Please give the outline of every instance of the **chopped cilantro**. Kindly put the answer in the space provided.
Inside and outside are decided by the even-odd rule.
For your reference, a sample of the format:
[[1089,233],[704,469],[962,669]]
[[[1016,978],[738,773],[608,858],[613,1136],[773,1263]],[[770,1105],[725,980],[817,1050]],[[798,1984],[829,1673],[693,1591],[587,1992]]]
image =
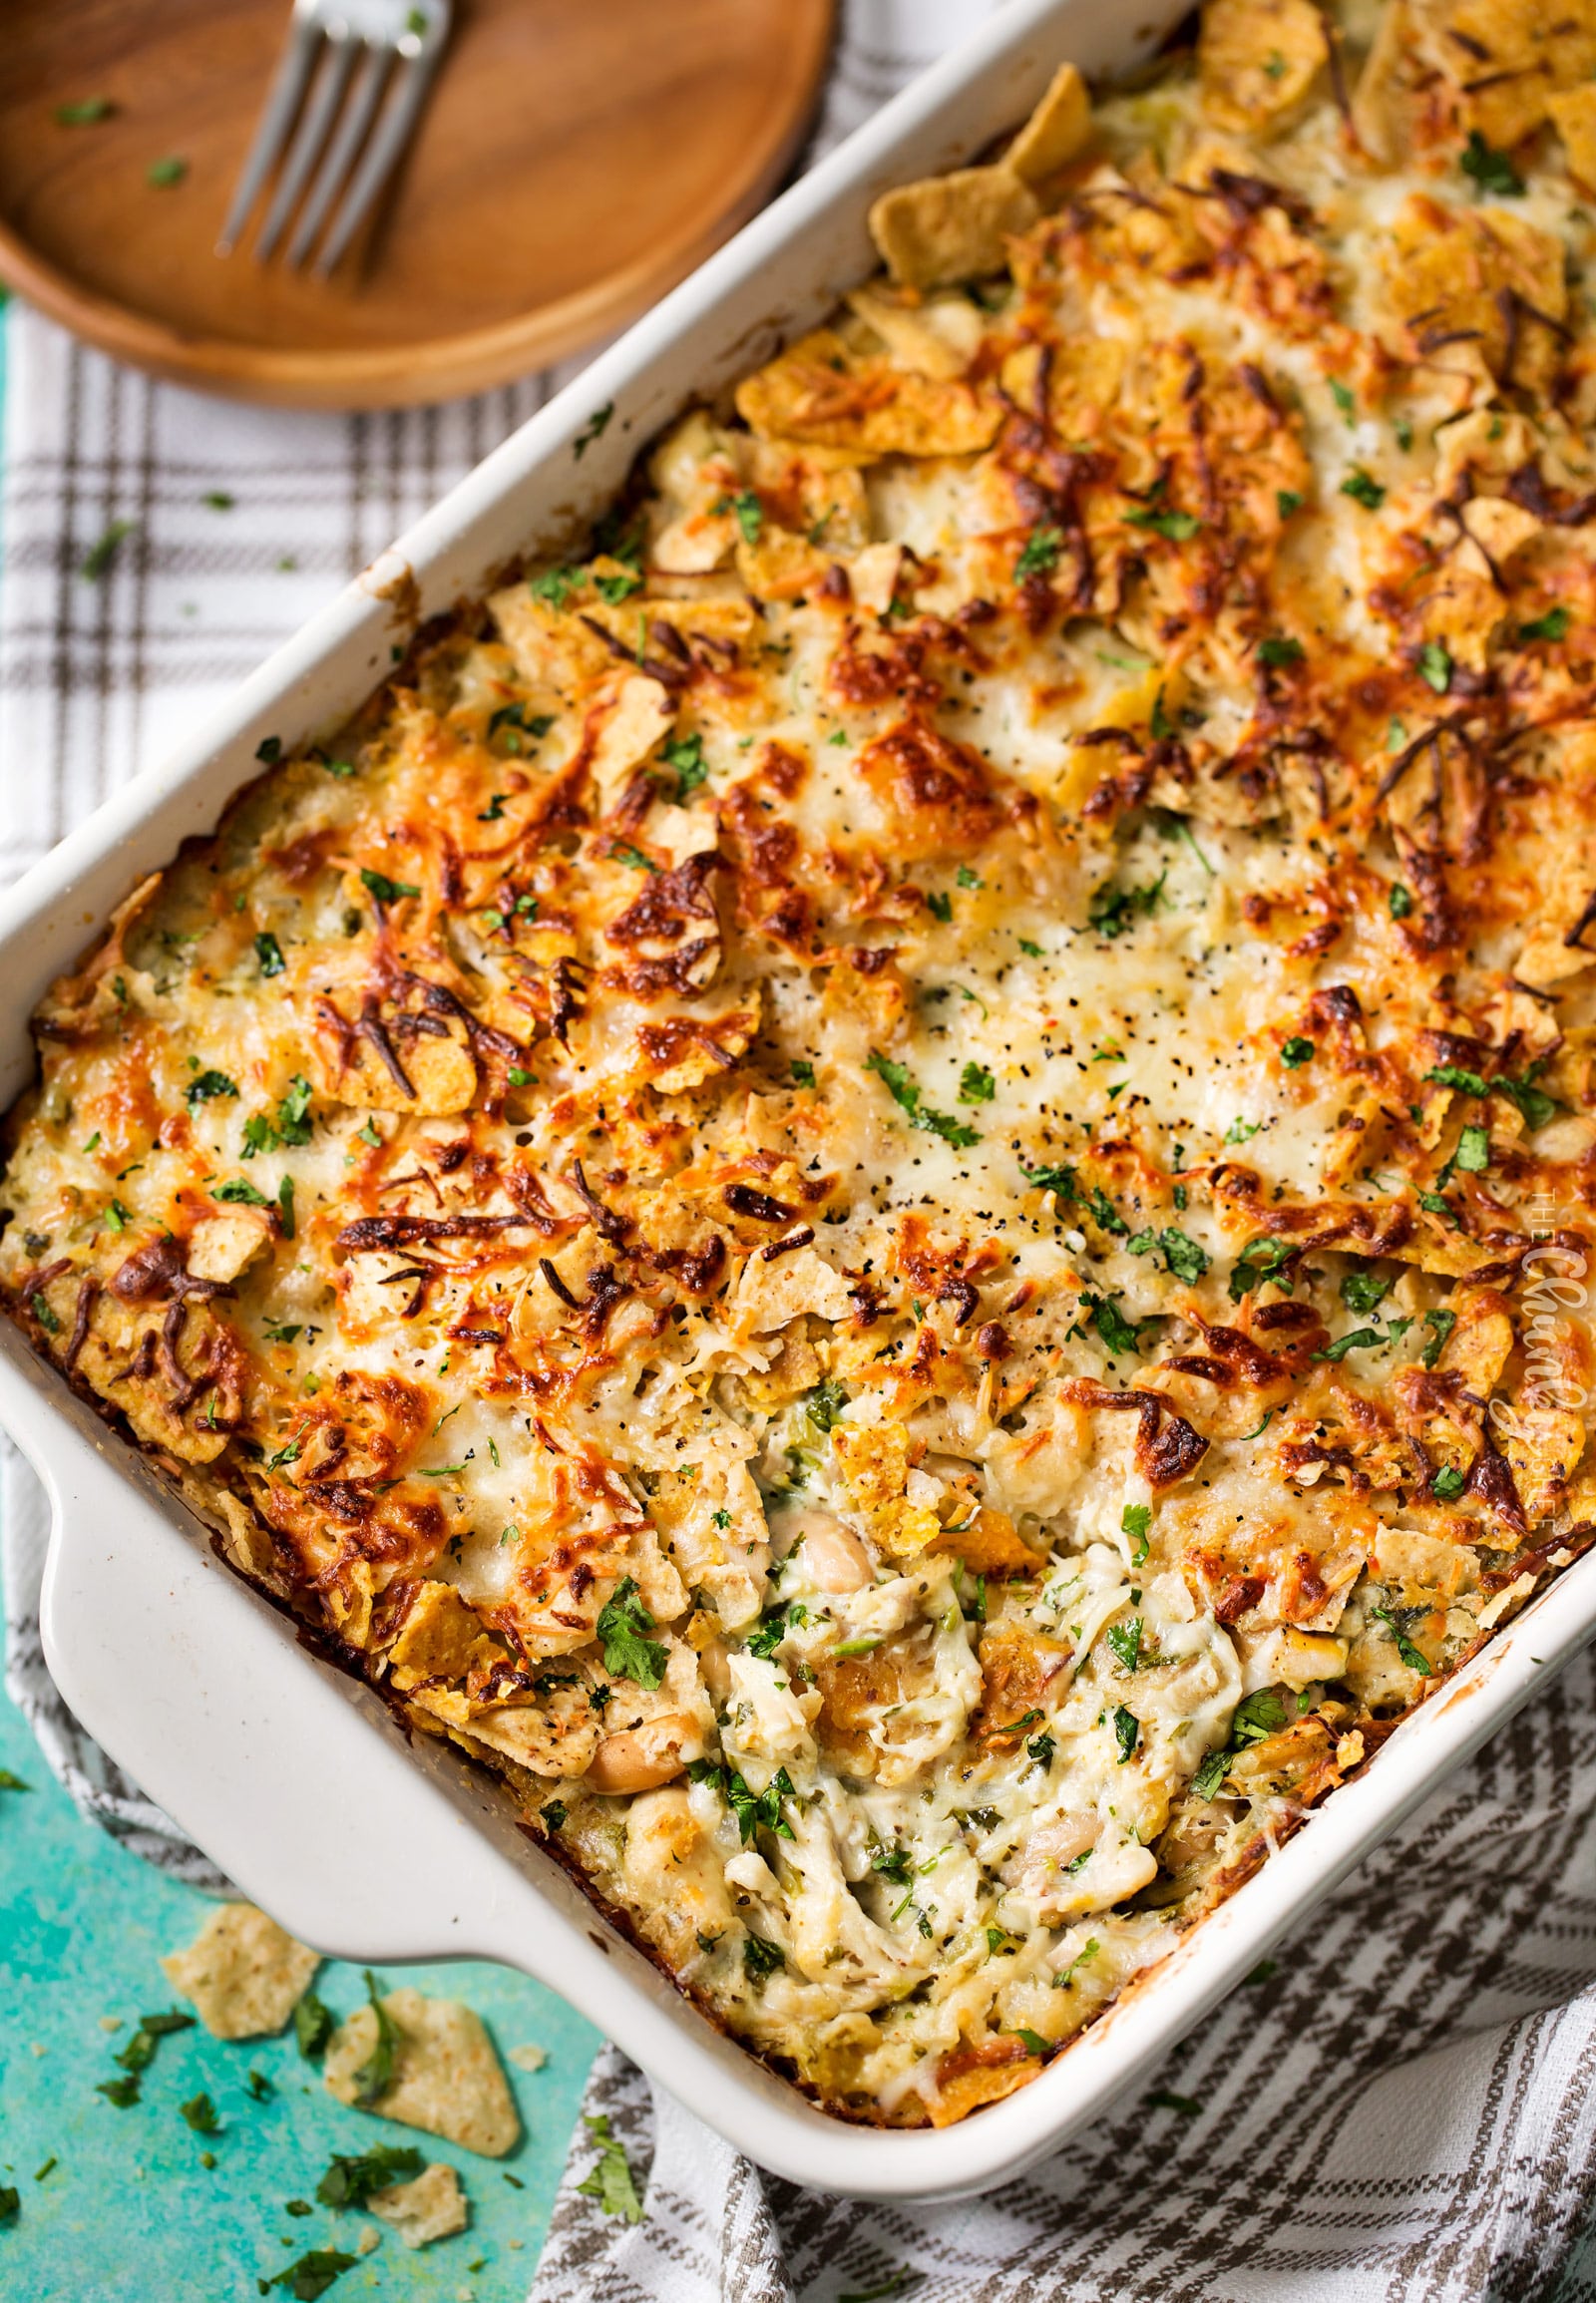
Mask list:
[[1338,409],[1351,428],[1357,423],[1357,403],[1353,391],[1341,379],[1331,378],[1328,382],[1332,397]]
[[1401,883],[1391,883],[1388,900],[1390,914],[1393,919],[1399,920],[1409,916],[1414,908],[1413,898],[1409,890]]
[[285,961],[280,945],[275,935],[268,931],[255,935],[254,947],[261,975],[266,978],[278,977],[285,969]]
[[1093,1326],[1111,1356],[1139,1352],[1142,1326],[1150,1323],[1135,1324],[1127,1320],[1119,1310],[1115,1300],[1083,1294],[1080,1300],[1083,1308],[1088,1312]]
[[667,1656],[666,1647],[641,1636],[654,1627],[655,1619],[641,1601],[635,1580],[628,1576],[621,1578],[597,1619],[596,1634],[603,1643],[603,1668],[612,1677],[628,1678],[648,1691],[660,1686]]
[[979,889],[985,886],[984,880],[969,865],[961,864],[956,871],[956,882],[961,889]]
[[96,2091],[100,2093],[115,2107],[121,2109],[131,2108],[139,2103],[141,2094],[140,2080],[136,2075],[129,2076],[97,2084]]
[[1121,1517],[1121,1530],[1132,1538],[1131,1566],[1138,1567],[1144,1563],[1149,1554],[1149,1532],[1152,1506],[1144,1504],[1124,1506]]
[[188,1085],[186,1099],[191,1109],[196,1109],[201,1103],[219,1098],[237,1098],[239,1091],[234,1081],[220,1070],[207,1069],[200,1072]]
[[355,2102],[360,2109],[371,2109],[390,2088],[401,2032],[381,1998],[372,1972],[368,1968],[364,1973],[368,1999],[376,2022],[371,2055],[354,2074]]
[[706,781],[709,771],[703,755],[702,736],[695,733],[689,736],[671,739],[662,747],[661,759],[676,775],[676,799],[678,804]]
[[994,1076],[990,1069],[973,1061],[967,1063],[962,1074],[959,1096],[960,1101],[966,1103],[992,1102],[995,1098],[996,1088]]
[[59,104],[53,113],[57,124],[70,127],[99,124],[115,114],[119,107],[111,100],[103,96]]
[[1316,1046],[1313,1041],[1300,1035],[1293,1035],[1284,1042],[1281,1049],[1281,1061],[1288,1068],[1299,1068],[1312,1061],[1316,1052]]
[[1062,533],[1054,526],[1040,526],[1031,531],[1015,563],[1014,577],[1016,582],[1023,583],[1028,579],[1049,574],[1056,565],[1063,542]]
[[88,581],[97,581],[107,573],[125,540],[136,532],[138,524],[129,519],[119,519],[112,522],[84,558],[81,568],[82,577]]
[[1282,521],[1290,520],[1302,507],[1304,499],[1299,492],[1286,490],[1276,490],[1277,510]]
[[942,924],[950,924],[953,916],[952,896],[945,892],[929,892],[926,897],[927,907]]
[[1112,1724],[1121,1766],[1128,1762],[1136,1750],[1140,1734],[1140,1723],[1125,1706],[1119,1705],[1112,1714]]
[[1380,509],[1386,498],[1386,488],[1361,466],[1353,466],[1341,484],[1340,493],[1372,511]]
[[1482,1075],[1460,1066],[1452,1065],[1440,1065],[1432,1068],[1424,1074],[1424,1080],[1482,1099],[1489,1091],[1488,1084]]
[[602,436],[614,413],[613,402],[606,402],[591,414],[582,430],[573,441],[573,457],[580,462],[589,447]]
[[1030,2029],[1021,2026],[1016,2028],[1013,2036],[1019,2039],[1029,2055],[1039,2057],[1047,2055],[1050,2051],[1052,2044]]
[[295,2006],[293,2013],[293,2029],[299,2052],[307,2061],[319,2061],[331,2036],[334,2026],[332,2014],[313,1992],[307,1991]]
[[1106,1643],[1122,1669],[1129,1674],[1141,1669],[1144,1625],[1141,1616],[1133,1616],[1127,1624],[1110,1626],[1106,1634]]
[[369,2152],[356,2156],[334,2155],[314,2194],[321,2203],[332,2208],[364,2207],[373,2193],[420,2175],[424,2164],[422,2153],[416,2147],[376,2144]]
[[1157,881],[1147,886],[1119,890],[1103,887],[1093,892],[1088,908],[1088,925],[1108,940],[1114,940],[1128,931],[1137,919],[1151,916],[1155,910],[1167,876],[1166,872],[1160,874]]
[[1202,522],[1195,514],[1148,505],[1121,516],[1125,523],[1159,535],[1167,540],[1178,543],[1188,541],[1199,532]]
[[1352,1331],[1312,1355],[1316,1361],[1340,1362],[1351,1350],[1378,1347],[1386,1341],[1376,1329],[1366,1327]]
[[1339,1292],[1343,1303],[1355,1314],[1365,1315],[1375,1312],[1390,1290],[1392,1282],[1375,1273],[1359,1271],[1347,1275],[1342,1279]]
[[1302,663],[1306,657],[1306,651],[1301,641],[1289,635],[1269,635],[1260,640],[1256,651],[1259,662],[1269,668],[1288,668]]
[[1438,694],[1444,694],[1448,691],[1452,677],[1453,661],[1445,645],[1437,641],[1428,641],[1419,649],[1415,666],[1421,678]]
[[1539,642],[1553,643],[1561,640],[1569,629],[1570,612],[1566,606],[1560,604],[1553,607],[1540,617],[1519,625],[1517,636],[1520,642],[1528,643]]
[[1431,1483],[1432,1490],[1436,1497],[1443,1501],[1454,1501],[1463,1494],[1467,1483],[1464,1474],[1453,1466],[1443,1465],[1434,1474]]
[[557,610],[563,609],[572,590],[578,587],[582,580],[578,572],[568,567],[556,567],[545,571],[529,582],[529,589],[533,597],[545,601]]
[[764,512],[759,496],[752,490],[744,490],[734,497],[722,497],[714,508],[718,511],[729,511],[734,514],[743,540],[752,547],[759,542],[764,522]]
[[1042,947],[1031,940],[1021,937],[1017,939],[1020,950],[1028,957],[1039,959],[1045,956]]
[[595,588],[607,604],[616,605],[642,587],[643,577],[632,570],[623,570],[613,574],[597,575],[594,578]]
[[256,2279],[257,2290],[263,2296],[275,2288],[284,2288],[294,2299],[294,2303],[315,2303],[342,2274],[356,2265],[358,2259],[355,2255],[334,2249],[316,2249],[308,2252],[287,2268],[269,2279]]
[[273,1203],[244,1178],[231,1178],[214,1188],[211,1195],[216,1200],[224,1203],[267,1207]]
[[420,898],[420,889],[416,885],[399,882],[368,868],[361,868],[359,876],[363,885],[379,905],[391,905],[404,898]]
[[1456,1168],[1468,1173],[1483,1173],[1488,1169],[1490,1162],[1489,1134],[1485,1126],[1467,1125],[1461,1130],[1454,1160]]
[[175,155],[156,160],[149,166],[146,173],[147,181],[151,186],[164,189],[174,187],[184,181],[188,174],[190,165],[187,159]]
[[659,868],[652,860],[634,845],[629,843],[613,842],[607,851],[610,858],[631,868],[650,874],[657,875]]
[[1195,2100],[1166,2090],[1156,2090],[1145,2099],[1149,2107],[1173,2111],[1185,2117],[1201,2116],[1203,2106]]
[[0,1768],[0,1790],[19,1791],[28,1791],[33,1788],[26,1780],[7,1768]]
[[219,2122],[214,2103],[208,2094],[202,2091],[180,2105],[181,2115],[195,2132],[212,2134],[219,2130]]
[[965,1125],[955,1118],[923,1107],[921,1100],[922,1091],[905,1066],[891,1060],[875,1049],[870,1049],[865,1066],[883,1080],[895,1102],[911,1116],[912,1124],[918,1129],[935,1134],[957,1148],[966,1148],[982,1140],[980,1132]]
[[1209,1258],[1201,1246],[1179,1229],[1167,1228],[1158,1233],[1158,1242],[1170,1275],[1192,1286],[1203,1277],[1209,1267]]
[[839,1381],[827,1377],[809,1394],[806,1406],[809,1420],[822,1432],[830,1432],[839,1421],[848,1402],[849,1394]]
[[1461,171],[1472,180],[1482,192],[1491,192],[1501,196],[1519,196],[1526,188],[1507,154],[1488,145],[1479,131],[1475,129],[1470,131],[1458,164]]
[[814,1088],[816,1084],[816,1075],[813,1063],[805,1059],[794,1059],[790,1065],[790,1073],[795,1083],[806,1088]]
[[255,751],[255,759],[266,765],[274,765],[280,760],[282,753],[282,739],[275,735],[268,735],[262,738]]
[[585,2113],[585,2122],[594,2136],[599,2154],[595,2166],[577,2187],[578,2193],[596,2198],[604,2214],[621,2216],[629,2223],[639,2223],[642,2218],[642,2208],[623,2147],[612,2135],[608,2115]]
[[1244,1748],[1280,1730],[1286,1724],[1285,1704],[1276,1688],[1265,1688],[1254,1692],[1239,1705],[1232,1721],[1231,1741],[1236,1748]]
[[757,1983],[762,1982],[785,1965],[784,1955],[777,1945],[749,1931],[745,1933],[743,1945],[743,1958],[745,1969],[751,1980]]
[[[1372,1619],[1383,1623],[1392,1636],[1403,1666],[1422,1676],[1433,1676],[1434,1668],[1423,1654],[1407,1636],[1388,1608],[1371,1607],[1370,1612]],[[1440,1474],[1435,1482],[1438,1488]]]

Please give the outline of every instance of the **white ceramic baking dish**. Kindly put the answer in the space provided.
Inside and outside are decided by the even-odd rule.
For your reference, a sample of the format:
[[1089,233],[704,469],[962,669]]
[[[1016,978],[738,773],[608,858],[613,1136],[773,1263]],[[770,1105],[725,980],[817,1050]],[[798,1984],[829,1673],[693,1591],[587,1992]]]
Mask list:
[[[374,1698],[297,1647],[292,1627],[213,1559],[202,1532],[129,1449],[0,1322],[0,1415],[45,1481],[54,1516],[42,1611],[46,1657],[63,1694],[92,1732],[242,1888],[302,1938],[334,1955],[383,1962],[453,1955],[497,1958],[552,1985],[696,2112],[771,2170],[826,2191],[885,2198],[946,2197],[990,2187],[1047,2153],[1133,2084],[1325,1893],[1596,1631],[1596,1554],[1582,1561],[1419,1714],[1149,1980],[1018,2094],[947,2131],[877,2132],[828,2117],[709,2025],[515,1825],[493,1783],[430,1742],[408,1744]],[[0,901],[0,1107],[31,1075],[27,1017],[48,981],[80,951],[132,883],[213,825],[268,734],[293,741],[337,724],[379,681],[414,621],[481,591],[496,567],[537,540],[555,544],[614,490],[637,448],[689,398],[731,379],[821,312],[871,265],[863,215],[880,189],[966,160],[1024,114],[1061,58],[1097,75],[1125,68],[1150,48],[1184,0],[1151,0],[1138,18],[1119,0],[1011,0],[977,39],[935,69],[763,214],[484,465],[246,684],[229,710],[179,756],[128,786]],[[595,410],[614,412],[585,450]]]

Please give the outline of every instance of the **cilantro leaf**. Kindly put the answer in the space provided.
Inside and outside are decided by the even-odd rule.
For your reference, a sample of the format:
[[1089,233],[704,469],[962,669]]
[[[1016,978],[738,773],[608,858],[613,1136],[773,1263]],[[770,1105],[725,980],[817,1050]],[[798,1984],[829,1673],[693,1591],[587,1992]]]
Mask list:
[[421,2151],[415,2147],[380,2144],[358,2156],[334,2155],[316,2187],[315,2198],[332,2208],[363,2207],[374,2192],[421,2175],[424,2163]]
[[1367,1314],[1375,1312],[1390,1290],[1392,1282],[1374,1273],[1361,1271],[1345,1275],[1340,1286],[1341,1301],[1354,1313]]
[[1015,563],[1013,579],[1021,584],[1031,577],[1043,576],[1051,572],[1058,560],[1063,541],[1062,533],[1054,526],[1040,526],[1031,531]]
[[1312,1061],[1316,1052],[1315,1042],[1301,1035],[1292,1035],[1281,1046],[1281,1062],[1288,1068],[1300,1068]]
[[1142,1326],[1152,1323],[1132,1323],[1120,1312],[1114,1299],[1082,1295],[1082,1307],[1088,1311],[1094,1328],[1111,1356],[1139,1352]]
[[213,1069],[207,1069],[200,1072],[188,1085],[185,1098],[191,1109],[197,1109],[201,1103],[219,1098],[237,1098],[239,1091],[236,1084],[226,1073]]
[[1132,1566],[1142,1566],[1148,1555],[1151,1506],[1145,1504],[1125,1505],[1121,1517],[1121,1530],[1132,1538],[1133,1545],[1131,1561]]
[[1373,1619],[1383,1623],[1392,1636],[1403,1666],[1424,1677],[1433,1676],[1435,1668],[1398,1625],[1389,1608],[1373,1606],[1369,1612]]
[[1386,1341],[1376,1329],[1366,1327],[1354,1330],[1311,1355],[1315,1361],[1341,1362],[1353,1349],[1378,1347]]
[[1209,1269],[1210,1259],[1200,1244],[1178,1229],[1168,1228],[1158,1234],[1158,1244],[1163,1254],[1167,1270],[1171,1275],[1189,1285],[1195,1285]]
[[274,2288],[285,2288],[297,2303],[315,2303],[342,2274],[356,2265],[358,2259],[355,2255],[334,2249],[314,2249],[270,2279],[257,2279],[257,2290],[264,2295]]
[[1353,466],[1341,484],[1340,493],[1372,511],[1380,509],[1385,501],[1387,492],[1384,486],[1361,466]]
[[661,1685],[668,1650],[664,1644],[647,1640],[641,1635],[654,1628],[655,1620],[640,1599],[635,1580],[628,1576],[621,1578],[597,1619],[596,1634],[603,1643],[603,1666],[610,1676],[627,1678],[649,1691]]
[[785,1965],[784,1955],[778,1945],[749,1931],[744,1935],[743,1950],[744,1967],[752,1981],[762,1982]]
[[1108,940],[1114,940],[1128,932],[1138,919],[1150,917],[1155,910],[1167,876],[1167,870],[1151,885],[1118,890],[1104,887],[1093,892],[1088,905],[1088,926]]
[[996,1085],[994,1076],[990,1069],[973,1061],[966,1064],[961,1079],[960,1100],[967,1103],[990,1102],[996,1098]]
[[286,963],[280,945],[275,935],[268,931],[259,933],[254,937],[254,947],[261,975],[268,979],[284,973]]
[[1431,1481],[1432,1492],[1440,1501],[1453,1501],[1459,1498],[1465,1490],[1467,1483],[1464,1474],[1454,1466],[1444,1465],[1435,1471]]
[[1203,526],[1200,518],[1191,513],[1148,505],[1121,516],[1124,523],[1159,535],[1169,541],[1184,542],[1195,536]]
[[1105,1636],[1108,1647],[1125,1672],[1134,1674],[1141,1666],[1141,1655],[1144,1627],[1142,1617],[1134,1616],[1127,1624],[1110,1626]]
[[1291,1282],[1280,1274],[1296,1252],[1289,1241],[1262,1234],[1246,1244],[1238,1255],[1230,1277],[1229,1292],[1232,1303],[1239,1303],[1256,1288],[1268,1281],[1289,1290]]
[[1518,196],[1524,192],[1525,186],[1506,153],[1490,147],[1478,130],[1469,131],[1467,143],[1458,163],[1460,170],[1473,181],[1480,191],[1504,196]]
[[1489,1092],[1488,1083],[1480,1074],[1456,1065],[1441,1065],[1432,1068],[1423,1075],[1426,1082],[1432,1082],[1481,1099]]
[[680,802],[707,780],[709,770],[703,755],[702,735],[695,733],[685,737],[674,738],[662,747],[661,759],[676,775],[676,801]]
[[1305,660],[1306,651],[1301,641],[1292,636],[1270,635],[1260,640],[1256,652],[1258,662],[1269,668],[1289,668],[1300,664]]
[[1565,605],[1557,604],[1540,617],[1519,625],[1517,636],[1522,643],[1544,642],[1553,643],[1561,640],[1566,634],[1571,619],[1569,610]]
[[370,2057],[354,2074],[355,2102],[362,2109],[371,2109],[391,2087],[401,2032],[379,1995],[374,1975],[368,1968],[364,1973],[368,1997],[376,2022],[374,2041]]
[[621,2216],[634,2225],[642,2220],[642,2208],[624,2150],[612,2134],[607,2114],[585,2114],[585,2122],[594,2136],[599,2154],[595,2166],[576,2188],[579,2193],[596,2198],[604,2214]]
[[1453,660],[1444,644],[1430,640],[1419,649],[1415,665],[1420,677],[1438,694],[1445,694],[1449,689],[1453,668]]
[[1136,1750],[1140,1734],[1140,1723],[1125,1706],[1119,1705],[1112,1715],[1112,1724],[1121,1766],[1128,1762]]
[[396,881],[385,875],[363,867],[359,874],[360,880],[378,905],[391,905],[404,898],[420,898],[420,888],[415,885]]

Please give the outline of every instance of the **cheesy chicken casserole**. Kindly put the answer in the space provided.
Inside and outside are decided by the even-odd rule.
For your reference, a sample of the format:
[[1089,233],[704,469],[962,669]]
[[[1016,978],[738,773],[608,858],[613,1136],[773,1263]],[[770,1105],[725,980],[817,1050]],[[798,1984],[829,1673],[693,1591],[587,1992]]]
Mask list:
[[886,267],[823,325],[674,428],[586,547],[423,633],[381,694],[328,742],[276,758],[207,839],[140,889],[38,1014],[39,1081],[12,1116],[1,1273],[11,1317],[203,1515],[228,1559],[423,1729],[499,1770],[526,1821],[709,2015],[844,2116],[946,2123],[1021,2085],[1246,1875],[1415,1703],[1596,1533],[1584,1285],[1595,1196],[1596,326],[1596,6],[1418,0],[1332,15],[1304,0],[1212,0],[1194,45],[1094,108],[1070,69],[998,162],[888,194],[871,218]]

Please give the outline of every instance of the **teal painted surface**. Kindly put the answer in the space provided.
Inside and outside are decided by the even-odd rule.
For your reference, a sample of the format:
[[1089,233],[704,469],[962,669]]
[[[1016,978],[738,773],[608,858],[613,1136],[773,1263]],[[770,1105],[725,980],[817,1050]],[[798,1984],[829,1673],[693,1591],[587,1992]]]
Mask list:
[[[267,2280],[313,2248],[353,2248],[365,2224],[384,2230],[381,2245],[329,2288],[330,2303],[521,2303],[532,2277],[598,2035],[550,1992],[514,1972],[480,1962],[381,1970],[378,1979],[465,2000],[486,2020],[503,2054],[523,2044],[544,2047],[550,2061],[534,2076],[506,2064],[526,2132],[513,2155],[496,2162],[335,2104],[288,2038],[228,2044],[196,2030],[162,2039],[136,2107],[119,2111],[96,2092],[142,2015],[178,2006],[157,1959],[191,1941],[210,1906],[206,1897],[163,1877],[80,1819],[49,1775],[22,1718],[0,1695],[0,1762],[33,1788],[0,1791],[0,2183],[20,2190],[20,2213],[0,2223],[0,2296],[8,2303],[247,2303]],[[290,2218],[285,2201],[311,2198],[332,2153],[353,2154],[385,2140],[453,2162],[472,2201],[471,2227],[422,2251],[409,2251],[371,2217],[322,2209]],[[315,1988],[335,2014],[349,2013],[365,1996],[359,1970],[328,1962]],[[179,2109],[202,2090],[214,2101],[221,2130],[211,2138],[192,2131]],[[249,2070],[261,2072],[273,2093],[254,2101]],[[3,393],[5,329],[0,323],[0,388]]]
[[[120,2111],[96,2093],[142,2015],[180,2005],[156,1961],[194,1938],[210,1899],[160,1875],[81,1820],[49,1776],[22,1718],[0,1698],[0,1761],[34,1788],[0,1791],[0,2181],[22,2192],[20,2214],[0,2225],[0,2295],[9,2303],[150,2303],[185,2297],[231,2303],[314,2247],[352,2247],[368,2216],[324,2209],[293,2219],[283,2202],[311,2197],[331,2155],[409,2141],[456,2166],[473,2205],[470,2229],[421,2251],[407,2251],[391,2233],[329,2290],[333,2303],[379,2296],[389,2303],[520,2303],[530,2282],[598,2035],[557,1998],[526,1978],[484,1962],[382,1969],[378,1979],[466,2000],[485,2019],[503,2054],[527,2043],[547,2049],[549,2064],[531,2076],[506,2063],[526,2133],[512,2156],[495,2162],[332,2102],[291,2039],[219,2043],[199,2028],[161,2040],[138,2106]],[[315,1988],[335,2014],[349,2013],[365,1996],[360,1970],[328,1962]],[[179,2108],[202,2090],[213,2099],[222,2130],[212,2138],[191,2131]],[[251,2098],[248,2072],[260,2071],[274,2092],[262,2102]]]

